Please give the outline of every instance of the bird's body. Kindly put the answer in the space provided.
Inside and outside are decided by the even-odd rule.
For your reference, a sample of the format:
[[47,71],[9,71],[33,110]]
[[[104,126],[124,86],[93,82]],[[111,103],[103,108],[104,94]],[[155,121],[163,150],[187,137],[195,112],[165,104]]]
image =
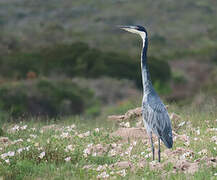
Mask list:
[[166,146],[166,147],[171,148],[173,144],[172,133],[171,123],[167,110],[165,106],[156,92],[153,87],[151,81],[147,63],[148,36],[145,28],[141,26],[122,26],[120,28],[133,33],[139,34],[142,38],[143,42],[143,46],[141,56],[141,63],[143,90],[142,112],[143,116],[143,121],[150,139],[152,147],[153,159],[154,161],[154,147],[152,137],[152,133],[156,134],[158,138],[158,143],[159,147],[158,152],[158,158],[160,163],[160,140],[162,140]]

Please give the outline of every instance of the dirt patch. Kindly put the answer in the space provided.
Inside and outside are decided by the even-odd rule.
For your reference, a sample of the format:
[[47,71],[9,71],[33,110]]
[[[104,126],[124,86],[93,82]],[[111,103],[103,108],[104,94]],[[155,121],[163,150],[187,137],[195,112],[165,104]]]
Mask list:
[[119,129],[111,134],[113,136],[119,136],[123,138],[123,140],[134,139],[141,139],[148,138],[148,136],[146,132],[145,128],[119,128]]
[[141,107],[137,107],[139,108],[132,109],[128,111],[123,115],[114,115],[108,116],[108,120],[119,121],[117,122],[123,121],[130,120],[138,118],[142,116],[142,109]]
[[181,160],[177,161],[177,162],[174,167],[175,170],[179,170],[184,172],[187,173],[193,174],[198,171],[199,167],[199,163],[195,162],[190,162],[186,160]]

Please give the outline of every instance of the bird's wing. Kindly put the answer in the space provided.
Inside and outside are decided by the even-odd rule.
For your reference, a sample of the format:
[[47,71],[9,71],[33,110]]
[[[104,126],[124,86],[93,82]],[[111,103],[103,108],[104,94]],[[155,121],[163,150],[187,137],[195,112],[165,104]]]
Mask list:
[[154,132],[158,134],[161,139],[165,144],[167,147],[171,147],[172,145],[172,132],[171,123],[167,110],[165,106],[160,99],[158,95],[154,93],[155,94],[149,94],[148,97],[148,107],[149,111],[148,122],[149,124],[152,128]]

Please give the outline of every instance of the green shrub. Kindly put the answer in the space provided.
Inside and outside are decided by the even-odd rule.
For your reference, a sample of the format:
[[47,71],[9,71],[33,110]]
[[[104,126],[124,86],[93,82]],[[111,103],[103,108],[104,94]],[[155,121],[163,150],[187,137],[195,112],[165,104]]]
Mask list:
[[172,75],[173,79],[172,77],[174,83],[178,84],[182,84],[187,83],[187,79],[184,77],[183,73],[179,72],[175,71],[177,72],[173,72]]
[[169,65],[168,62],[158,59],[154,57],[149,57],[148,61],[149,65],[149,68],[151,76],[153,82],[158,81],[160,81],[161,84],[167,84],[171,79],[171,70]]
[[0,126],[0,136],[3,136],[4,132],[2,128]]
[[[100,77],[105,76],[111,77],[119,79],[127,79],[135,81],[138,87],[141,87],[141,78],[140,59],[133,60],[132,58],[127,55],[113,52],[103,52],[98,49],[89,48],[87,44],[78,42],[70,45],[62,44],[47,48],[42,49],[37,52],[28,52],[30,53],[19,52],[13,53],[5,57],[0,57],[0,75],[7,78],[19,79],[23,79],[28,78],[28,73],[32,72],[38,76],[52,76],[56,74],[60,74],[69,77],[75,77],[96,78]],[[152,57],[148,58],[149,67],[151,75],[153,81],[161,81],[162,84],[167,84],[171,77],[170,68],[168,63],[159,59]]]
[[81,88],[74,83],[69,80],[62,80],[42,79],[31,81],[22,81],[18,83],[10,83],[0,86],[0,108],[10,113],[13,117],[17,117],[23,115],[43,115],[54,116],[61,115],[80,114],[84,112],[88,108],[96,104],[96,100],[94,97],[94,93],[87,89]]

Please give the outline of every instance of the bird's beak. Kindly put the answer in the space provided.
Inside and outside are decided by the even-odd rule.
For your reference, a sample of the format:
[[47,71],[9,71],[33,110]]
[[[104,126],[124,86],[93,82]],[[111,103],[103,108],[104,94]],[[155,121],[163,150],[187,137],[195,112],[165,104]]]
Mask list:
[[137,27],[135,26],[119,26],[119,28],[132,33],[138,33]]

